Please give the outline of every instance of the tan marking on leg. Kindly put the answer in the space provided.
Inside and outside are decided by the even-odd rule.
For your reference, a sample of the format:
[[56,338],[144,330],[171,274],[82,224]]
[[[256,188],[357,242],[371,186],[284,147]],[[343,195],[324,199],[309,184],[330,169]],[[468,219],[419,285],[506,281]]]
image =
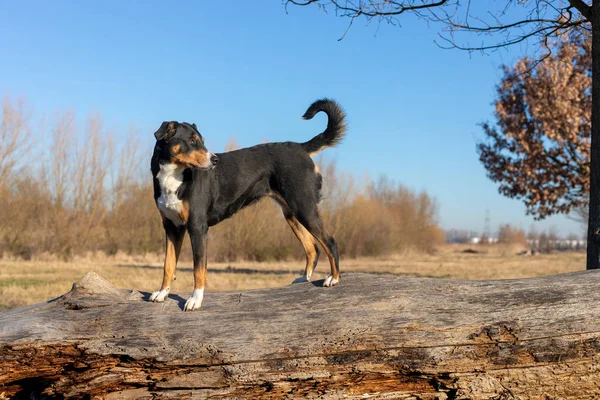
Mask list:
[[190,298],[186,302],[184,306],[184,311],[193,311],[201,308],[204,294],[204,288],[206,284],[207,256],[206,248],[207,242],[207,235],[204,235],[203,239],[202,248],[203,253],[202,258],[197,262],[199,263],[194,262],[194,290]]
[[163,281],[161,286],[161,290],[163,290],[170,286],[173,280],[175,274],[176,266],[180,253],[183,242],[183,237],[174,241],[167,234],[166,246],[166,250],[164,264]]
[[318,254],[315,242],[312,235],[306,229],[295,217],[291,216],[286,218],[287,222],[294,233],[303,246],[305,251],[306,259],[306,263],[304,275],[308,277],[312,276],[315,266]]
[[187,222],[189,217],[189,201],[185,200],[182,200],[182,208],[180,212],[179,211],[179,216],[182,221],[184,225],[188,223]]
[[206,277],[207,267],[206,258],[202,265],[198,268],[194,268],[194,289],[201,289],[205,287],[206,283]]
[[310,279],[314,270],[318,256],[318,251],[313,237],[310,233],[292,214],[291,210],[283,198],[279,195],[270,191],[266,196],[273,198],[280,206],[288,224],[302,245],[305,251],[306,262],[304,275]]
[[331,274],[333,278],[339,281],[339,272],[335,264],[335,259],[333,255],[322,238],[316,237],[317,241],[318,241],[325,252],[330,262]]
[[204,239],[204,253],[199,265],[194,265],[194,289],[201,289],[205,287],[206,283],[207,261],[207,253],[206,249],[207,239],[207,235],[205,235]]

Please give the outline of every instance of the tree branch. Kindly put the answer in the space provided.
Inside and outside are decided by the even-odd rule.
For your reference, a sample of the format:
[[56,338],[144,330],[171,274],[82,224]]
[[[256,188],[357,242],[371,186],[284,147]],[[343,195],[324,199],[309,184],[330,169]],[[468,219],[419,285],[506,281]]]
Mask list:
[[592,7],[588,5],[582,0],[569,0],[569,4],[574,7],[591,23],[592,21]]
[[[452,39],[439,35],[441,39],[449,43],[448,47],[438,44],[441,48],[446,49],[454,48],[467,51],[481,51],[498,49],[520,43],[532,37],[543,35],[544,39],[561,30],[578,26],[584,23],[584,21],[576,21],[568,23],[560,23],[555,25],[543,26],[540,28],[513,38],[514,39],[508,39],[495,44],[488,45],[474,46],[468,45],[464,46],[457,43]],[[501,30],[501,27],[493,27],[494,29]],[[469,28],[468,30],[477,30],[475,29]],[[463,29],[463,27],[459,27],[459,29]]]
[[[370,0],[366,5],[360,5],[356,6],[350,0],[344,5],[339,4],[339,0],[331,0],[330,2],[334,5],[336,9],[346,12],[350,16],[356,17],[362,15],[366,17],[385,17],[396,16],[408,11],[417,11],[425,9],[438,7],[448,3],[448,0],[441,0],[419,5],[410,5],[398,4],[397,2],[388,0],[382,1],[380,5]],[[292,0],[287,0],[287,3],[291,3],[300,6],[305,6],[314,3],[319,3],[319,0],[308,0],[304,1]],[[390,10],[382,10],[379,6],[391,6]]]
[[[408,0],[403,1],[385,0],[284,0],[286,5],[293,4],[298,6],[317,5],[325,10],[325,4],[333,6],[339,16],[350,18],[350,23],[339,41],[344,38],[355,19],[362,16],[368,19],[378,18],[394,25],[398,15],[409,12],[420,18],[446,25],[440,38],[451,46],[442,46],[438,43],[442,48],[456,48],[469,51],[482,51],[496,49],[517,44],[538,36],[542,45],[550,36],[573,28],[584,29],[591,19],[592,11],[586,0],[568,0],[564,7],[557,7],[548,0],[536,0],[534,8],[529,10],[525,17],[515,21],[503,21],[504,18],[509,18],[507,11],[511,2],[507,2],[505,8],[495,13],[491,11],[487,14],[494,20],[490,21],[470,15],[470,1],[467,2],[466,13],[463,20],[457,17],[460,5],[457,1],[443,0],[423,0],[419,2]],[[492,43],[482,43],[478,45],[471,45],[467,43],[459,43],[458,35],[468,32],[483,35],[503,34],[504,37]],[[574,18],[573,9],[578,9],[582,17]],[[478,21],[475,25],[471,21]]]

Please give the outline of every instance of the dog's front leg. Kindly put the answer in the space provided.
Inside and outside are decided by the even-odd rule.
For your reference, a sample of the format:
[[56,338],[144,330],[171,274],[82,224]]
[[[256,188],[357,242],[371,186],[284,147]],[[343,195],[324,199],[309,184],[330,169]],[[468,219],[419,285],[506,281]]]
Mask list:
[[149,300],[153,302],[163,302],[170,292],[170,287],[174,278],[177,263],[180,253],[185,233],[185,228],[176,226],[166,219],[163,223],[166,235],[166,243],[163,278],[162,284],[159,291],[152,293]]
[[206,282],[207,260],[207,240],[208,226],[205,221],[190,221],[188,229],[190,236],[193,254],[194,270],[194,290],[191,297],[189,298],[184,307],[184,311],[191,311],[199,309],[201,306],[203,299],[204,290]]

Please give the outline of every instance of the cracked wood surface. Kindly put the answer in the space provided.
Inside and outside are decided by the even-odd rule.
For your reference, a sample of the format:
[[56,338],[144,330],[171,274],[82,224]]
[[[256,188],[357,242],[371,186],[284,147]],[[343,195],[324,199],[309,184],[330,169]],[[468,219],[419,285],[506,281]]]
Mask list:
[[319,288],[320,282],[298,284],[283,288],[235,292],[207,293],[200,312],[183,313],[184,298],[171,293],[163,304],[147,303],[148,293],[118,289],[94,273],[88,273],[68,294],[45,303],[0,313],[0,397],[40,398],[45,397],[126,399],[135,398],[381,398],[458,399],[562,398],[585,399],[600,398],[600,271],[588,271],[541,278],[494,281],[468,281],[362,274],[344,274],[341,284],[332,288]]

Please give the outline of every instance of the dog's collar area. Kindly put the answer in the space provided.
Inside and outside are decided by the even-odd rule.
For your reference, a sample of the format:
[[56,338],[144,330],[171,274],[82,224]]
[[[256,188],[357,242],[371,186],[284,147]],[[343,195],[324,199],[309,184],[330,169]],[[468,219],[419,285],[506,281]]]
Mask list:
[[187,167],[171,163],[165,162],[159,164],[160,171],[158,173],[163,172],[163,174],[176,174],[183,171]]

